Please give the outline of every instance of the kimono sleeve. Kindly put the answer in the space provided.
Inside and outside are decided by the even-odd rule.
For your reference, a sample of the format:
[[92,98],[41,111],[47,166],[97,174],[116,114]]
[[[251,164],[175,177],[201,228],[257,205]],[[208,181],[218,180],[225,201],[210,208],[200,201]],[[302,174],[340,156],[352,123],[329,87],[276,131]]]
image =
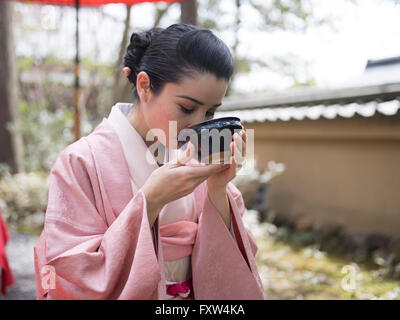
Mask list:
[[[38,299],[155,299],[161,276],[154,243],[154,231],[150,227],[148,219],[145,194],[140,188],[111,224],[107,223],[102,205],[107,196],[99,191],[94,163],[87,154],[64,151],[57,159],[51,171],[48,205],[46,212],[44,229],[35,249],[35,273]],[[49,275],[49,269],[52,273],[53,281],[43,278]]]
[[[227,185],[227,191],[229,198],[230,196],[231,213],[233,209],[234,210],[237,210],[239,214],[240,212],[240,217],[243,217],[243,215],[245,211],[245,206],[244,202],[243,197],[239,189],[231,182],[230,181]],[[258,248],[255,240],[251,232],[248,228],[245,227],[246,233],[247,238],[248,236],[249,243],[251,247],[252,252],[254,256],[256,255]],[[233,202],[235,205],[234,207],[232,204]]]
[[[235,217],[240,217],[240,221],[236,221],[234,222],[231,218],[231,230],[225,229],[230,233],[235,242],[238,246],[238,241],[243,242],[243,239],[237,239],[236,234],[234,237],[234,228],[238,228],[237,224],[241,225],[240,229],[244,230],[245,236],[248,240],[252,255],[255,256],[257,252],[258,248],[255,240],[250,230],[243,225],[242,218],[245,211],[245,206],[243,198],[241,193],[239,189],[230,181],[227,185],[227,193],[230,205],[231,215],[235,214]],[[207,194],[208,194],[207,184],[204,182],[204,198],[205,196],[204,210],[211,212],[215,214],[219,214],[217,210],[211,201]],[[232,225],[236,222],[236,226]]]
[[253,299],[264,299],[263,287],[258,272],[255,257],[257,247],[251,233],[244,225],[242,219],[245,209],[243,198],[239,190],[232,184],[228,182],[227,191],[233,223],[233,228],[237,230],[234,238],[224,222],[220,214],[208,196],[206,182],[203,188],[196,190],[199,215],[199,223],[197,235],[192,255],[192,264],[193,284],[195,299],[217,300],[222,299],[238,299],[242,300]]

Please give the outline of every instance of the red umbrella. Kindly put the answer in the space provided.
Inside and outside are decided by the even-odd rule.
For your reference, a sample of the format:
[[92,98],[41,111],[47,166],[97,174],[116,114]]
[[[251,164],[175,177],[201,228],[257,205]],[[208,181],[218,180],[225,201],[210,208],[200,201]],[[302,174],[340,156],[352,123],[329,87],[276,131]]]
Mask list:
[[132,5],[145,2],[178,2],[182,0],[12,0],[10,1],[27,2],[33,3],[32,2],[45,4],[56,5],[79,6],[77,7],[90,6],[97,6],[116,3],[122,3],[128,5]]
[[13,1],[33,3],[38,3],[51,5],[70,6],[75,6],[76,10],[76,52],[74,72],[75,80],[75,87],[74,110],[74,130],[75,140],[79,139],[81,134],[80,131],[80,114],[78,106],[79,104],[79,95],[80,91],[79,70],[80,65],[79,50],[79,8],[86,6],[99,6],[108,4],[123,3],[121,4],[132,5],[147,2],[179,2],[183,0],[8,0]]

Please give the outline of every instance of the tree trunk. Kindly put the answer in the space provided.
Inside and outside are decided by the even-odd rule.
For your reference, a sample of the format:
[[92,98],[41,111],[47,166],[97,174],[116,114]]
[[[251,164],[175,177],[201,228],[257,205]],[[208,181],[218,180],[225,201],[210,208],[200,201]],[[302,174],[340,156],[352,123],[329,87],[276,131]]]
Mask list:
[[181,23],[184,23],[193,25],[197,25],[197,1],[195,0],[183,0],[181,3]]
[[128,44],[129,35],[129,31],[131,12],[131,6],[126,5],[126,16],[124,29],[123,36],[121,42],[118,58],[115,65],[114,72],[114,93],[113,98],[115,102],[119,101],[121,99],[122,93],[124,90],[124,86],[119,84],[122,77],[121,71],[122,69],[123,58]]
[[22,140],[20,134],[12,134],[8,129],[8,124],[15,124],[17,120],[18,111],[17,107],[18,99],[16,62],[12,32],[12,8],[10,3],[6,1],[0,1],[0,162],[7,163],[10,167],[13,173],[22,171]]
[[231,78],[230,84],[227,89],[226,96],[228,96],[232,94],[233,89],[232,89],[235,77],[238,72],[238,63],[237,50],[239,43],[239,31],[241,22],[240,15],[241,0],[235,0],[236,11],[235,18],[234,32],[235,38],[234,43],[232,47],[232,52],[234,68],[234,71]]
[[[131,7],[127,5],[127,12],[123,36],[121,41],[119,54],[118,59],[115,65],[114,82],[114,90],[113,101],[116,102],[120,101],[122,102],[131,100],[133,96],[132,93],[132,84],[124,78],[121,71],[121,67],[123,62],[123,56],[125,55],[126,49],[129,43],[130,37],[129,33],[130,27]],[[156,13],[155,21],[153,27],[158,27],[160,22],[162,18],[167,12],[170,7],[173,3],[169,3],[168,5],[161,9],[157,8]]]

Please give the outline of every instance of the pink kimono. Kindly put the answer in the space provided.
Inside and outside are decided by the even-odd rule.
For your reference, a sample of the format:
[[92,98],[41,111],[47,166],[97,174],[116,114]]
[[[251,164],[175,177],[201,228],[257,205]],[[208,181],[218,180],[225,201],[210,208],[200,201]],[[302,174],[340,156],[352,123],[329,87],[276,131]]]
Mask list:
[[[50,187],[44,228],[34,250],[36,289],[37,299],[167,299],[164,259],[174,259],[191,254],[191,268],[194,299],[266,299],[254,258],[257,248],[255,241],[243,224],[241,217],[245,209],[241,192],[230,182],[226,187],[231,208],[233,228],[237,230],[236,241],[207,195],[207,184],[203,181],[191,195],[193,205],[188,212],[190,216],[180,221],[164,221],[179,209],[179,201],[169,203],[163,209],[151,229],[148,221],[145,196],[141,188],[148,175],[159,166],[155,163],[146,165],[144,141],[136,137],[137,152],[127,155],[115,128],[108,119],[104,119],[92,133],[67,147],[58,157],[50,173]],[[186,230],[196,230],[195,235],[179,231],[181,226]],[[173,233],[182,233],[176,239]],[[180,250],[174,250],[174,246],[179,246]],[[179,243],[183,239],[189,243]]]

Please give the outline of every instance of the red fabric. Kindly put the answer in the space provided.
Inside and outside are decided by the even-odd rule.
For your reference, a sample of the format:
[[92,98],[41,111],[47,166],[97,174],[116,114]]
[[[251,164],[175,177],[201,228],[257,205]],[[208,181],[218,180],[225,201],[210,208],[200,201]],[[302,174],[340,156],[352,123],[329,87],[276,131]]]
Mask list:
[[168,296],[169,295],[174,297],[175,298],[182,295],[179,294],[189,294],[183,299],[193,299],[194,297],[193,290],[192,279],[189,279],[181,283],[167,284],[166,287]]
[[[79,3],[80,7],[87,6],[98,6],[115,3],[120,3],[130,5],[132,5],[145,2],[179,2],[182,0],[79,0]],[[10,0],[13,1],[24,2],[37,3],[57,5],[68,6],[75,6],[76,2],[76,0]]]
[[6,295],[7,286],[14,284],[14,278],[10,267],[8,263],[5,247],[10,237],[8,230],[4,221],[1,215],[1,210],[0,213],[0,258],[1,280],[1,291],[3,295]]
[[235,216],[232,212],[232,209],[230,209],[231,211],[232,223],[236,240],[239,248],[246,262],[250,269],[250,265],[246,254],[246,251],[243,244],[242,239],[239,232]]

